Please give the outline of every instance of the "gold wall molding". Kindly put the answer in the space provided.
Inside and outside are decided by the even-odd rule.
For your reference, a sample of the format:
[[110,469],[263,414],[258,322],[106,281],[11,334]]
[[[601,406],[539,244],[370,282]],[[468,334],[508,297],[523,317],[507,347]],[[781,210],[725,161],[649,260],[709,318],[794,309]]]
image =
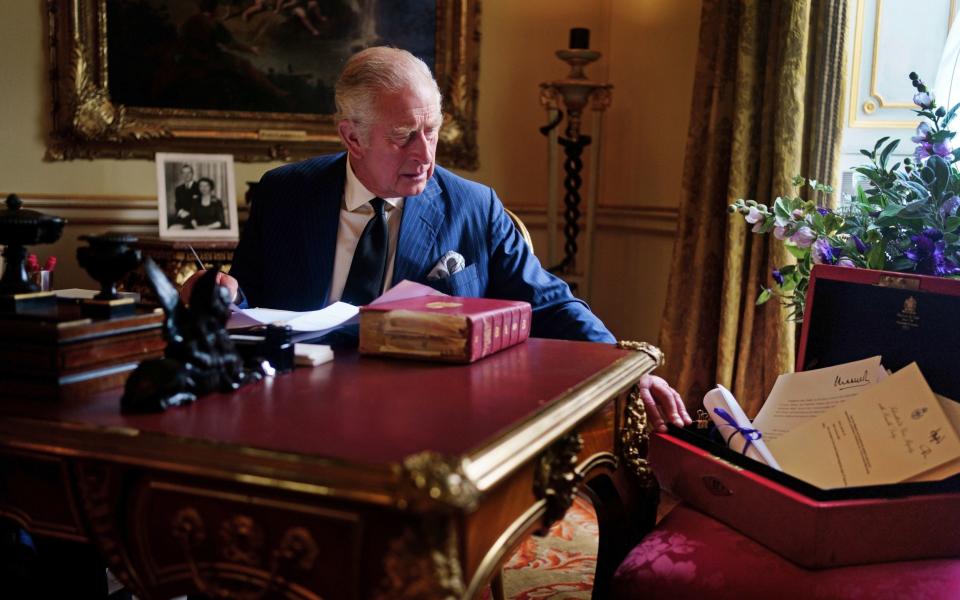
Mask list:
[[[26,208],[63,216],[69,220],[68,225],[118,225],[156,228],[158,221],[156,196],[139,195],[83,194],[62,194],[38,192],[18,193]],[[656,205],[617,205],[600,203],[598,207],[597,224],[599,230],[620,230],[652,235],[675,236],[678,217],[678,207]],[[547,210],[545,205],[533,204],[509,204],[509,208],[520,216],[528,228],[541,229],[546,227]],[[246,206],[242,205],[239,209],[242,216],[246,213]],[[1,199],[11,192],[0,192]],[[71,213],[60,215],[58,211]]]
[[[68,225],[101,226],[107,228],[114,226],[121,226],[156,233],[158,225],[157,197],[153,196],[57,194],[49,193],[18,193],[26,208],[63,217],[68,220]],[[0,192],[0,197],[5,198],[9,192]]]
[[[848,126],[854,128],[878,128],[911,129],[916,128],[916,120],[912,118],[901,120],[867,120],[860,118],[860,110],[869,115],[876,113],[879,108],[896,109],[913,109],[912,98],[906,100],[892,100],[885,98],[879,90],[878,77],[881,25],[885,22],[882,18],[884,0],[875,0],[875,15],[872,29],[873,41],[870,58],[868,90],[865,97],[860,92],[861,65],[864,55],[863,41],[867,0],[856,0],[857,7],[854,24],[854,35],[852,51],[852,60],[851,87],[849,95],[848,118]],[[949,0],[948,23],[952,23],[956,12],[956,0]],[[928,74],[925,78],[932,84],[932,79]]]
[[[876,0],[876,12],[874,28],[874,41],[872,53],[871,68],[870,95],[877,99],[880,107],[893,108],[902,108],[913,109],[915,105],[913,104],[912,99],[908,101],[890,101],[885,99],[881,94],[878,88],[877,66],[879,57],[882,8],[883,4],[883,0]],[[955,15],[956,7],[956,0],[950,0],[949,10],[948,23],[952,23]],[[867,109],[867,102],[864,102],[864,109],[868,114],[873,111]]]
[[[600,203],[597,212],[597,229],[607,231],[619,230],[649,235],[673,236],[676,234],[679,212],[677,207],[652,205],[636,205],[630,206],[606,204]],[[539,230],[547,228],[547,206],[532,204],[512,204],[508,207],[519,216],[528,228]]]

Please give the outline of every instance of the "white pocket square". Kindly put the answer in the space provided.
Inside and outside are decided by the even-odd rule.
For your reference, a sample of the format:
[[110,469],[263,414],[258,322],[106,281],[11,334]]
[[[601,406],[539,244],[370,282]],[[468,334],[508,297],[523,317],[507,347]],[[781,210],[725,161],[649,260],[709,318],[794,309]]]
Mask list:
[[447,251],[433,268],[427,276],[427,280],[435,280],[446,279],[465,268],[465,260],[462,255],[454,251]]

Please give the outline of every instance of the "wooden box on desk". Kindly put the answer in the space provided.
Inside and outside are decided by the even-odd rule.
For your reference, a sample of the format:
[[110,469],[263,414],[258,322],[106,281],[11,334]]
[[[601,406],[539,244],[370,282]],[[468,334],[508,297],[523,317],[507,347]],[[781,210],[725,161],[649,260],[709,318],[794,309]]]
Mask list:
[[[726,449],[692,430],[673,430],[667,434],[654,434],[650,446],[650,460],[661,484],[687,502],[802,566],[815,568],[902,560],[960,556],[960,475],[941,481],[822,490]],[[796,370],[813,369],[881,354],[884,366],[895,371],[915,360],[935,392],[960,400],[960,281],[869,270],[817,265],[812,272]]]
[[104,319],[94,319],[82,316],[78,303],[61,301],[53,312],[43,315],[16,315],[0,313],[0,380],[4,389],[0,397],[39,399],[55,399],[68,396],[76,396],[123,385],[128,376],[141,360],[162,356],[165,345],[163,334],[163,313],[157,309],[139,309],[134,315]]

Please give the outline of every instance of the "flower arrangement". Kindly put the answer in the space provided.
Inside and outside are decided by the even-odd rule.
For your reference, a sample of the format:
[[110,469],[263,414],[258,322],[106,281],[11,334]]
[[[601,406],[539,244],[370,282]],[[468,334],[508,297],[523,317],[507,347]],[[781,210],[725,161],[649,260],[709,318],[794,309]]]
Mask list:
[[[871,151],[860,150],[871,163],[854,169],[866,178],[866,186],[858,186],[856,196],[846,200],[838,210],[827,209],[827,201],[833,190],[830,186],[798,176],[792,181],[798,192],[791,197],[779,197],[769,206],[750,200],[738,200],[728,208],[730,213],[740,213],[755,233],[772,233],[796,259],[796,264],[782,266],[772,271],[774,286],[763,288],[757,300],[757,305],[776,298],[791,309],[790,319],[802,321],[805,296],[812,265],[818,263],[952,277],[960,276],[960,151],[952,149],[953,132],[948,127],[960,108],[960,103],[949,110],[937,106],[933,95],[915,72],[909,75],[916,92],[912,100],[919,108],[913,111],[922,118],[911,141],[917,145],[912,156],[890,165],[890,157],[901,141],[881,137]],[[805,200],[799,194],[808,185],[813,192],[813,200]]]

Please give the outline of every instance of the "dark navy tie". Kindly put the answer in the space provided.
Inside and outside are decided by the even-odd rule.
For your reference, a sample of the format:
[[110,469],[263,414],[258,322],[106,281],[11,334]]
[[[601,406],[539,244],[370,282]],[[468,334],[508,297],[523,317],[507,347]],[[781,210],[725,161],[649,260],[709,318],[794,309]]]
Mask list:
[[388,234],[385,210],[385,201],[378,197],[369,202],[374,210],[374,215],[367,223],[358,241],[344,289],[340,300],[359,306],[367,304],[381,294],[387,269],[387,256]]

